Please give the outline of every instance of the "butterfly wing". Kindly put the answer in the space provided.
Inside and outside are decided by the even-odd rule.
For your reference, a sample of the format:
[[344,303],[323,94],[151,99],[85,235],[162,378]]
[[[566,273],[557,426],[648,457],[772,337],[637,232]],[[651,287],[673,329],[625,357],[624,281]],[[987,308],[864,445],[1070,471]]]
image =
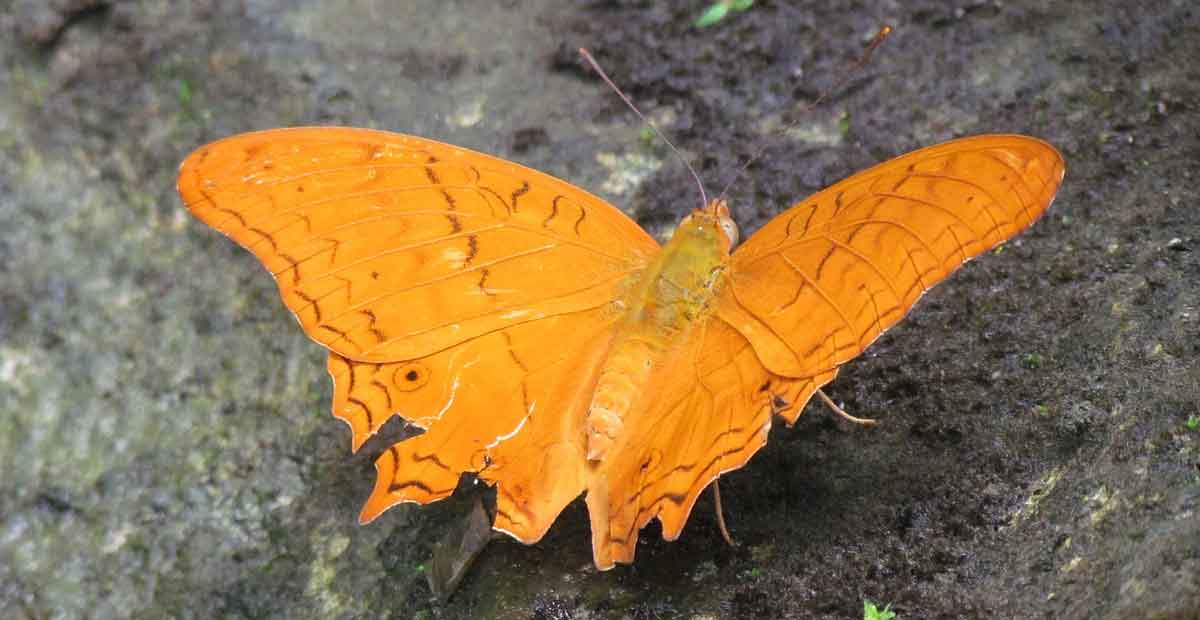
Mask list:
[[773,375],[762,365],[746,338],[720,318],[711,317],[693,330],[688,342],[663,363],[639,401],[636,415],[627,415],[625,430],[601,463],[589,473],[587,495],[595,563],[602,571],[617,563],[632,563],[640,529],[656,516],[661,521],[664,539],[677,539],[700,493],[721,474],[742,467],[766,442],[773,413],[812,392],[816,378],[795,379]]
[[[395,445],[377,460],[378,481],[361,519],[368,521],[396,502],[430,502],[450,494],[461,472],[472,471],[501,486],[500,501],[510,517],[497,517],[496,526],[529,543],[541,537],[560,509],[582,490],[582,456],[567,431],[582,418],[576,412],[617,314],[612,306],[626,280],[640,271],[659,247],[642,229],[616,209],[578,188],[517,164],[434,141],[380,131],[345,128],[295,128],[242,134],[200,148],[182,163],[177,187],[191,212],[253,253],[272,272],[284,301],[310,336],[331,350],[328,366],[335,383],[334,414],[351,425],[355,450],[397,412],[426,432]],[[508,440],[544,447],[542,458],[516,464]],[[563,470],[555,485],[535,478],[548,465]]]
[[628,217],[585,191],[523,166],[461,148],[401,134],[353,128],[293,128],[243,134],[209,144],[190,155],[181,165],[178,188],[191,213],[247,248],[273,273],[284,301],[311,338],[350,359],[377,363],[418,358],[477,336],[531,320],[592,308],[613,300],[612,289],[658,250],[657,244]]
[[497,485],[495,528],[529,544],[539,540],[563,508],[584,490],[584,452],[583,415],[611,333],[612,321],[603,309],[524,324],[476,338],[422,359],[378,365],[352,361],[331,352],[328,365],[335,382],[334,410],[358,432],[366,416],[387,415],[396,410],[426,432],[394,444],[376,461],[376,484],[360,515],[360,521],[369,522],[390,507],[403,502],[429,503],[452,494],[463,471],[477,472],[480,479]]
[[1063,160],[1053,148],[1037,140],[1016,136],[984,136],[951,142],[911,153],[849,178],[796,205],[767,224],[732,255],[727,280],[717,299],[717,313],[698,326],[687,346],[655,377],[645,412],[627,417],[624,438],[589,477],[587,497],[597,567],[632,561],[639,530],[655,517],[661,520],[665,539],[677,538],[700,492],[722,473],[741,467],[765,443],[773,412],[793,423],[812,393],[836,376],[838,366],[859,353],[908,311],[921,294],[966,261],[1026,228],[1048,207],[1063,177]]
[[[733,254],[728,284],[719,300],[719,315],[747,338],[768,370],[787,377],[832,377],[831,372],[866,348],[885,330],[901,319],[923,293],[966,261],[1012,237],[1035,221],[1050,205],[1065,173],[1062,157],[1052,146],[1033,138],[1012,135],[986,135],[957,140],[915,151],[854,175],[798,203],[768,223]],[[798,408],[786,414],[790,423],[800,413]]]

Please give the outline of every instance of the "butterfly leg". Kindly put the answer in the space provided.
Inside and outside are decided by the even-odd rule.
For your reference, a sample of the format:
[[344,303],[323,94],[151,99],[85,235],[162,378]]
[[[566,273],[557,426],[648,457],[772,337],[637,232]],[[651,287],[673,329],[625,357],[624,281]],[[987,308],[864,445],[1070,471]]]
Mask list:
[[816,393],[823,403],[835,413],[847,420],[856,424],[864,426],[874,426],[879,423],[874,419],[866,418],[859,418],[851,415],[846,412],[836,404],[821,390],[817,388]]
[[735,547],[736,545],[727,528],[723,515],[721,499],[719,488],[719,479],[714,479],[712,485],[714,493],[715,505],[715,509],[718,526],[723,538],[730,547]]

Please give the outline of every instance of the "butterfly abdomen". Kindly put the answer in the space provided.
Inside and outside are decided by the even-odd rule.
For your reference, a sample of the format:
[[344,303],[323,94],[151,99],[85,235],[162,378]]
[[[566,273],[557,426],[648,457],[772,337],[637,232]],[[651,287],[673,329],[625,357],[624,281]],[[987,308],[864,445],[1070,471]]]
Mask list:
[[591,461],[601,461],[609,448],[621,433],[625,416],[634,406],[638,395],[647,383],[654,367],[661,357],[662,348],[644,337],[629,335],[619,338],[612,349],[599,377],[587,415],[587,458]]

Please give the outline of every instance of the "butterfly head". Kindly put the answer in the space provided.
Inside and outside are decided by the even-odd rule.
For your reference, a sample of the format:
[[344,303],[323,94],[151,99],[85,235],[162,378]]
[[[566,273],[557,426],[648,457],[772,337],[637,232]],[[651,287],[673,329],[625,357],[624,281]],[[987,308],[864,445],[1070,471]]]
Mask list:
[[727,203],[724,199],[718,199],[710,202],[703,208],[696,209],[682,220],[680,227],[687,226],[696,228],[698,232],[703,233],[709,231],[716,234],[726,252],[730,251],[739,242],[739,228],[731,216]]

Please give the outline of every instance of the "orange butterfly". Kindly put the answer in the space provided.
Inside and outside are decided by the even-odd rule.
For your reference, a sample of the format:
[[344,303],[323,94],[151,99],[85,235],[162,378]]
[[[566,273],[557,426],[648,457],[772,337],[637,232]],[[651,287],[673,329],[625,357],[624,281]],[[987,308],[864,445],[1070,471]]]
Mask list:
[[515,163],[426,139],[366,129],[297,127],[238,135],[200,148],[182,163],[177,188],[193,214],[253,252],[274,275],[284,301],[311,337],[329,349],[328,368],[334,381],[333,414],[351,426],[355,451],[394,414],[426,431],[389,447],[377,460],[377,483],[359,518],[364,524],[400,502],[428,503],[451,495],[461,474],[469,471],[497,489],[494,528],[528,544],[538,541],[567,504],[585,492],[597,568],[632,562],[639,530],[657,516],[668,541],[677,538],[700,492],[721,474],[741,467],[765,443],[774,414],[792,425],[813,393],[908,311],[924,292],[968,260],[1024,230],[1048,208],[1064,176],[1064,162],[1056,149],[1034,138],[1012,135],[976,136],[918,150],[850,177],[784,211],[735,250],[739,233],[723,201],[715,201],[686,217],[663,247],[620,211],[584,190]]

